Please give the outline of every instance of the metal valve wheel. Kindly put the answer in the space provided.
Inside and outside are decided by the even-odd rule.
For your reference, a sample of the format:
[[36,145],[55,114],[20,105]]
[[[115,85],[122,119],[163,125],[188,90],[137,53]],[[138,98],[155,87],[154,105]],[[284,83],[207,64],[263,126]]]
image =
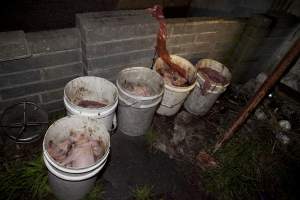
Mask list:
[[28,143],[33,142],[39,139],[43,134],[46,130],[48,126],[48,116],[47,112],[43,110],[40,106],[32,102],[19,102],[5,109],[3,113],[0,118],[0,126],[3,132],[8,138],[12,140],[16,143]]

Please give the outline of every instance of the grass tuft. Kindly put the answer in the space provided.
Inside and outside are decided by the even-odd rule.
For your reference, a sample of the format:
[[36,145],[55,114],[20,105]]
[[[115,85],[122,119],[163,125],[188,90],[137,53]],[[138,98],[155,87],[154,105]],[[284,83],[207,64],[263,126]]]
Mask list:
[[[298,158],[296,159],[288,159],[292,155],[290,149],[288,150],[277,142],[273,134],[271,129],[261,128],[257,128],[254,133],[242,134],[238,133],[234,138],[214,155],[216,159],[220,161],[220,167],[201,172],[202,179],[206,190],[213,194],[220,199],[228,200],[231,199],[296,199],[295,197],[299,195],[296,188],[299,183],[299,177],[297,171],[300,163]],[[300,153],[300,149],[295,145],[294,151]]]
[[1,198],[9,200],[18,199],[23,199],[28,196],[29,199],[45,199],[48,194],[49,196],[50,190],[47,181],[47,170],[44,164],[41,155],[32,161],[28,162],[16,162],[12,164],[5,166],[5,169],[0,171],[0,188]]
[[93,189],[84,199],[85,200],[102,200],[103,198],[103,193],[104,193],[103,189],[103,185],[98,181],[97,181]]
[[153,147],[155,142],[157,141],[158,137],[157,133],[154,129],[150,128],[152,129],[149,129],[145,135],[146,142],[149,147],[151,153],[153,151]]
[[133,192],[133,198],[136,200],[151,200],[153,197],[153,186],[145,185],[141,186],[137,186],[134,190],[133,188],[132,194]]

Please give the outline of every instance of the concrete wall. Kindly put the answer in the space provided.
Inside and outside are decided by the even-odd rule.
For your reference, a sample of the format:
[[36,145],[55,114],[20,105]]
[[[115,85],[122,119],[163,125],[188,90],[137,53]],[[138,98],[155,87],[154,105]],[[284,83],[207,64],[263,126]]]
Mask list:
[[[276,51],[270,59],[268,65],[273,65],[278,64],[283,57],[288,51],[295,42],[296,40],[300,38],[300,25],[299,23],[297,27],[295,27],[294,31],[289,34],[287,38]],[[300,60],[298,56],[298,60],[291,67],[284,77],[282,78],[281,82],[292,88],[297,91],[300,92]],[[274,70],[271,67],[269,71]]]
[[276,65],[280,60],[282,52],[283,44],[288,40],[290,35],[293,35],[295,31],[299,29],[299,20],[293,16],[289,15],[280,16],[273,16],[257,15],[250,18],[244,31],[240,41],[231,58],[231,62],[234,64],[235,68],[233,71],[233,80],[236,82],[244,82],[251,78],[256,77],[260,72],[264,72],[269,73],[273,70]]

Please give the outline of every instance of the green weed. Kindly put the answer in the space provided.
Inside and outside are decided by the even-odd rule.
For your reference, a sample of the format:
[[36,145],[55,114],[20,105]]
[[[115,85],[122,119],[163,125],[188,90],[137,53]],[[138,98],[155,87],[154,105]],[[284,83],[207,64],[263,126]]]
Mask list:
[[[242,134],[238,133],[234,138],[214,155],[221,165],[217,168],[201,172],[202,179],[206,190],[213,194],[220,199],[258,199],[262,198],[273,199],[296,199],[297,193],[298,178],[297,177],[297,169],[300,163],[298,158],[288,158],[292,155],[299,155],[300,150],[296,144],[292,154],[290,149],[288,150],[277,143],[271,129],[262,128],[258,128],[255,133]],[[298,152],[298,154],[293,153]]]
[[135,188],[132,192],[133,194],[133,198],[136,200],[151,200],[153,197],[153,186],[145,185],[141,186],[139,186]]
[[103,198],[103,193],[104,193],[103,189],[103,185],[98,181],[97,181],[93,189],[84,199],[85,200],[102,200]]
[[149,147],[149,148],[152,153],[153,149],[153,146],[156,141],[158,138],[157,132],[154,131],[156,130],[150,129],[149,129],[145,135],[146,142]]
[[1,171],[0,176],[0,188],[1,198],[9,200],[14,199],[24,199],[23,195],[27,196],[31,199],[44,199],[49,194],[50,190],[47,181],[47,170],[42,160],[41,155],[34,160],[29,162],[17,162],[13,164],[7,165],[4,170]]

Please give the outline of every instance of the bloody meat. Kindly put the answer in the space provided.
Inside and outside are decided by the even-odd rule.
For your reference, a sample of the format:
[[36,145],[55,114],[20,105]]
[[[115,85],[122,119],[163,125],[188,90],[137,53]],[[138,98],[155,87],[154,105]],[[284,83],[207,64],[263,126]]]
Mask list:
[[105,107],[107,104],[101,102],[88,100],[81,100],[78,104],[78,106],[86,108],[98,108]]
[[170,68],[172,70],[176,72],[184,79],[185,79],[185,82],[189,82],[188,77],[188,76],[185,70],[178,65],[172,62],[171,59],[170,55],[166,47],[166,43],[167,33],[166,24],[162,9],[162,7],[158,5],[153,6],[155,7],[149,9],[153,17],[154,17],[158,20],[159,24],[159,31],[157,34],[157,40],[156,49],[159,56]]
[[203,75],[208,78],[209,78],[209,80],[215,83],[224,85],[228,84],[228,80],[217,71],[210,68],[205,67],[203,68],[199,68],[198,71]]
[[207,94],[207,92],[211,87],[211,83],[213,82],[217,84],[220,84],[225,85],[229,83],[228,80],[217,71],[210,68],[204,67],[202,68],[198,68],[198,72],[200,72],[204,79],[204,81],[203,85],[201,89],[202,89],[202,94],[205,95]]
[[124,88],[129,92],[134,95],[141,96],[151,96],[151,93],[150,88],[145,85],[137,83],[137,84],[129,82],[127,82],[124,84]]

